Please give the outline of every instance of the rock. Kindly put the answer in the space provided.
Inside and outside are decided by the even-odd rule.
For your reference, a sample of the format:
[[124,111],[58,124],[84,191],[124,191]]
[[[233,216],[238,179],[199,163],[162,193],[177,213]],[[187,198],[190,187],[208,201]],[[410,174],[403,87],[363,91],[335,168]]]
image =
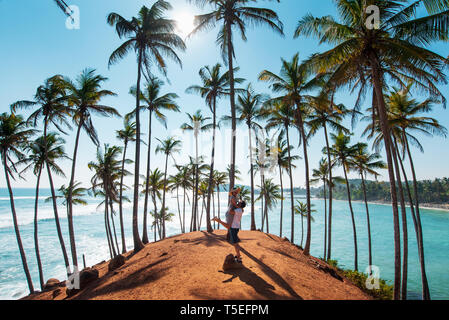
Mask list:
[[86,287],[86,286],[99,278],[99,272],[97,269],[91,268],[85,268],[87,269],[83,269],[80,274],[80,288],[82,289]]
[[226,256],[223,266],[223,270],[226,271],[234,269],[237,269],[242,267],[242,264],[235,261],[234,255],[230,254]]
[[286,236],[285,238],[284,236],[283,241],[287,242],[291,242],[290,241]]
[[108,266],[108,270],[109,272],[114,270],[120,267],[125,264],[126,260],[126,259],[123,255],[119,255],[117,256],[109,262]]
[[50,290],[60,286],[60,282],[59,280],[54,278],[49,278],[51,279],[47,280],[46,284],[45,284],[43,289],[46,290]]

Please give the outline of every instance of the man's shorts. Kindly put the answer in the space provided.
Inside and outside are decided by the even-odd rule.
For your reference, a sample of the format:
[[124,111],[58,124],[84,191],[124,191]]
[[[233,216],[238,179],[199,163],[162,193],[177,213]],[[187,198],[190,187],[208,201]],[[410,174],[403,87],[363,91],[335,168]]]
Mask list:
[[241,241],[238,236],[239,230],[240,229],[234,228],[230,228],[229,231],[229,236],[230,234],[229,241],[232,244],[236,244],[240,242]]

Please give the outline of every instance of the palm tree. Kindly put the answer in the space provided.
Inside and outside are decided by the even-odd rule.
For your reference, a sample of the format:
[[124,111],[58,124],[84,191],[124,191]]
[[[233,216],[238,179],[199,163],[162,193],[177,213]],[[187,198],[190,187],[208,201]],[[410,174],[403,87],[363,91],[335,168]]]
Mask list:
[[[290,168],[296,168],[296,164],[295,166],[292,161],[296,161],[300,159],[300,157],[296,155],[291,155],[293,146],[288,146],[287,141],[284,137],[286,131],[282,130],[277,139],[277,164],[279,172],[281,195],[280,223],[280,237],[282,237],[283,223],[283,211],[284,193],[283,188],[284,190],[283,183],[283,172],[285,171],[291,176],[290,172]],[[291,191],[291,196],[293,193]]]
[[[56,75],[46,80],[44,84],[38,87],[34,96],[34,100],[30,101],[26,100],[18,101],[11,105],[12,112],[22,109],[27,109],[32,107],[39,106],[27,119],[27,123],[36,127],[38,122],[42,117],[43,123],[43,141],[41,141],[44,155],[40,155],[45,159],[48,158],[45,154],[48,143],[43,143],[46,139],[49,125],[53,125],[61,132],[65,133],[61,125],[71,128],[65,117],[72,116],[72,108],[66,104],[68,99],[65,82],[62,76]],[[55,221],[59,240],[68,276],[70,273],[70,265],[60,225],[58,212],[51,173],[51,165],[47,167],[47,172],[52,191],[53,205],[55,217]],[[37,172],[37,176],[41,177],[41,171],[45,165],[45,162],[40,168],[39,172]]]
[[260,113],[262,101],[265,97],[261,94],[256,94],[252,87],[249,83],[244,93],[238,96],[238,102],[236,107],[238,116],[237,120],[246,123],[248,128],[249,140],[250,173],[251,177],[251,229],[252,231],[256,230],[255,217],[255,206],[254,183],[254,168],[253,145],[253,140],[252,136],[253,132],[255,133],[256,128],[261,128],[261,126],[256,122],[262,119],[262,115]]
[[[347,84],[356,84],[360,86],[362,94],[368,85],[373,85],[374,116],[378,115],[385,143],[394,220],[395,254],[394,300],[400,298],[401,267],[400,262],[400,236],[399,219],[391,137],[383,91],[386,75],[399,84],[416,78],[415,86],[428,92],[433,96],[442,96],[435,84],[445,82],[446,78],[442,70],[447,63],[447,59],[425,48],[432,42],[447,39],[449,20],[447,12],[449,5],[446,1],[433,0],[425,1],[403,2],[379,0],[356,0],[352,1],[336,0],[337,9],[341,18],[339,22],[330,16],[319,18],[307,15],[299,22],[294,37],[314,35],[320,38],[320,42],[333,46],[330,50],[312,57],[309,65],[318,72],[335,71],[331,77],[335,87]],[[374,27],[367,23],[369,17],[366,9],[368,5],[375,5],[379,10],[383,21]],[[418,9],[423,4],[429,15],[417,18]],[[424,299],[429,299],[430,295],[426,291]]]
[[[319,88],[321,81],[319,77],[310,79],[309,65],[299,63],[299,54],[295,54],[291,62],[282,59],[282,66],[279,76],[272,72],[265,70],[260,74],[259,79],[260,80],[269,82],[273,91],[282,95],[271,99],[271,101],[282,102],[288,110],[287,114],[294,113],[295,123],[299,131],[304,154],[305,174],[306,183],[307,203],[309,210],[309,216],[307,220],[307,231],[306,242],[303,254],[310,255],[311,231],[311,201],[310,188],[309,167],[307,141],[307,135],[305,131],[305,120],[310,110],[306,101],[311,99],[305,94],[314,89]],[[292,243],[293,241],[293,223],[292,225]],[[289,110],[294,107],[294,110]]]
[[[20,172],[22,173],[31,169],[37,178],[36,189],[34,223],[34,232],[35,250],[37,259],[41,288],[43,291],[44,284],[44,280],[39,250],[38,231],[38,203],[40,179],[43,166],[47,165],[49,168],[49,175],[50,185],[54,207],[55,218],[58,234],[62,239],[62,234],[59,222],[59,216],[57,211],[55,190],[51,173],[52,172],[58,175],[65,177],[64,173],[60,167],[56,164],[56,160],[64,159],[68,159],[64,151],[65,140],[59,137],[54,133],[49,133],[46,137],[42,136],[27,145],[24,149],[30,154],[18,162],[21,164],[25,164],[27,166]],[[68,260],[65,249],[63,245],[63,256],[65,261],[68,262]]]
[[73,213],[72,192],[75,179],[76,160],[77,160],[79,141],[81,129],[85,131],[93,143],[98,147],[99,143],[97,133],[92,121],[92,115],[107,116],[105,117],[116,116],[120,114],[112,107],[99,104],[102,98],[117,95],[111,91],[102,89],[101,88],[102,83],[108,79],[96,74],[94,69],[85,69],[73,82],[69,79],[65,79],[65,85],[69,94],[68,99],[69,105],[73,107],[73,120],[77,127],[74,150],[72,160],[71,176],[69,184],[68,205],[68,223],[73,265],[74,265],[74,273],[78,272],[78,264],[76,248],[75,235],[73,223]]
[[[212,129],[213,127],[212,143],[211,160],[208,184],[209,188],[207,196],[206,215],[207,231],[212,233],[212,227],[210,221],[210,202],[213,191],[213,178],[215,155],[215,144],[217,123],[216,120],[216,114],[217,100],[228,95],[229,95],[229,71],[221,75],[221,66],[218,62],[214,67],[206,66],[200,69],[199,74],[201,81],[201,85],[194,85],[187,88],[186,93],[196,93],[206,100],[206,104],[212,112],[213,120]],[[236,83],[240,83],[245,80],[238,78],[234,80]],[[239,68],[234,68],[233,72],[237,72]]]
[[329,163],[326,159],[322,158],[319,163],[318,169],[313,169],[312,175],[313,179],[311,181],[312,184],[319,182],[323,182],[324,204],[324,248],[323,259],[326,260],[327,254],[327,223],[328,219],[327,214],[327,200],[326,187],[331,183],[329,179]]
[[[334,131],[342,131],[347,134],[349,134],[349,130],[342,125],[341,123],[346,115],[347,115],[351,112],[342,104],[338,105],[334,103],[334,91],[328,92],[323,84],[322,90],[318,96],[309,100],[309,105],[312,109],[312,111],[309,115],[307,125],[309,129],[308,138],[310,138],[316,134],[321,129],[323,129],[325,138],[326,145],[327,163],[332,163],[330,151],[328,128],[332,129]],[[333,195],[333,184],[332,167],[330,167],[328,171],[329,178],[328,179],[329,196],[328,221],[328,229],[327,233],[328,237],[327,252],[327,257],[322,257],[326,260],[331,260],[332,239],[332,221]]]
[[373,175],[376,177],[380,174],[375,170],[380,169],[386,169],[386,164],[380,160],[381,158],[380,154],[376,153],[369,154],[368,150],[368,145],[364,143],[357,143],[355,146],[355,152],[352,156],[351,163],[352,161],[352,169],[358,172],[361,178],[367,217],[368,242],[369,254],[369,274],[371,274],[371,266],[373,265],[372,252],[371,231],[369,210],[366,191],[366,185],[365,181],[368,174]]
[[[152,122],[153,114],[165,128],[167,127],[166,116],[162,113],[169,110],[179,112],[179,107],[174,100],[179,96],[174,93],[168,93],[161,96],[161,89],[164,84],[164,82],[155,77],[151,76],[145,87],[141,93],[141,102],[145,104],[140,106],[141,111],[146,110],[149,112],[148,126],[149,130],[148,139],[147,167],[146,172],[146,176],[148,176],[150,172],[151,162],[151,150],[152,128]],[[148,185],[144,192],[145,197],[144,204],[144,221],[142,239],[142,243],[147,244],[148,242],[147,223],[147,218],[149,194]],[[131,94],[136,95],[137,89],[135,86],[130,89]],[[135,116],[135,109],[130,115]]]
[[242,40],[246,41],[246,25],[262,25],[267,26],[278,34],[283,35],[283,25],[275,11],[265,8],[249,7],[248,2],[258,2],[255,0],[187,0],[195,3],[202,9],[207,3],[213,7],[213,11],[208,13],[196,16],[194,22],[196,26],[192,34],[213,28],[218,25],[220,26],[216,42],[220,47],[222,56],[229,69],[230,97],[230,102],[232,122],[232,133],[231,155],[230,190],[234,189],[235,181],[235,166],[236,144],[236,119],[235,92],[234,65],[233,59],[235,55],[233,39],[233,27],[237,29],[241,36]]
[[[158,213],[157,204],[157,200],[161,200],[161,191],[165,189],[164,173],[157,168],[155,170],[151,171],[149,176],[145,180],[144,184],[145,189],[141,192],[144,193],[147,185],[150,193],[151,193],[154,210],[153,212]],[[156,227],[158,232],[159,238],[162,239],[162,233],[160,221],[155,221],[154,237],[154,241],[156,241]]]
[[34,288],[29,270],[25,253],[22,242],[16,213],[13,193],[10,180],[14,173],[17,173],[17,169],[13,161],[13,157],[20,160],[24,157],[24,156],[21,150],[28,139],[35,131],[27,128],[22,116],[18,115],[3,113],[0,116],[0,153],[3,164],[5,176],[9,193],[11,210],[16,237],[23,266],[30,294],[34,293]]
[[122,253],[126,253],[127,251],[126,247],[124,227],[123,216],[123,194],[124,186],[123,182],[126,159],[126,155],[127,151],[128,143],[136,141],[136,126],[135,122],[130,122],[129,118],[125,117],[124,122],[124,128],[116,131],[117,135],[116,137],[124,143],[123,149],[123,153],[121,173],[120,181],[119,202],[119,215],[121,232],[122,242]]
[[167,1],[157,0],[150,9],[144,6],[140,9],[137,17],[127,20],[117,13],[110,13],[107,19],[108,25],[115,26],[119,39],[126,38],[125,42],[111,54],[109,61],[109,66],[122,59],[130,50],[134,50],[137,56],[138,70],[136,86],[136,141],[134,179],[133,202],[133,231],[134,249],[136,253],[143,248],[143,243],[140,238],[138,228],[138,215],[140,155],[140,119],[141,77],[144,69],[150,74],[150,66],[153,62],[165,76],[167,67],[164,56],[168,56],[181,66],[181,62],[174,49],[185,50],[185,45],[182,39],[174,33],[176,29],[176,21],[165,18],[164,13],[173,7]]
[[[265,108],[261,111],[264,116],[269,116],[268,121],[266,127],[268,129],[275,128],[279,128],[285,133],[287,146],[290,146],[290,133],[289,128],[295,125],[293,110],[287,104],[280,102],[275,102],[270,106]],[[291,218],[291,242],[294,243],[294,217],[295,213],[294,206],[294,196],[293,173],[292,169],[294,165],[292,163],[293,159],[291,152],[291,148],[287,148],[288,160],[288,169],[287,171],[289,175],[290,185]]]
[[[217,192],[218,210],[218,218],[220,219],[221,208],[220,201],[220,187],[224,185],[228,182],[228,177],[230,176],[226,173],[228,172],[220,172],[215,170],[214,173],[214,184],[216,187]],[[218,224],[218,229],[220,228],[220,224]]]
[[[122,174],[122,162],[119,158],[122,151],[122,147],[114,146],[111,147],[106,143],[102,152],[100,148],[97,149],[96,162],[92,161],[88,163],[88,168],[95,172],[91,180],[92,186],[92,190],[96,196],[98,195],[104,197],[105,217],[105,227],[112,260],[118,253],[118,248],[117,239],[116,241],[117,249],[115,247],[109,222],[109,215],[113,216],[112,202],[118,202],[116,183],[120,178]],[[109,208],[111,208],[111,212],[109,212]]]
[[[88,193],[86,192],[89,191],[85,188],[80,186],[82,182],[77,182],[75,181],[72,192],[72,203],[75,205],[84,205],[84,206],[88,204],[86,200],[82,198]],[[69,192],[67,187],[64,185],[57,189],[59,193],[60,194],[56,196],[57,200],[59,198],[63,199],[63,200],[62,204],[66,206],[68,211],[68,203],[67,201]],[[52,197],[48,197],[50,198],[45,199],[46,203],[52,200]]]
[[358,269],[358,260],[357,237],[355,219],[352,204],[350,187],[347,173],[350,169],[352,164],[351,159],[357,151],[356,146],[349,146],[350,140],[350,136],[341,132],[337,135],[331,133],[331,138],[334,143],[329,150],[331,154],[335,159],[336,164],[337,164],[343,168],[348,198],[348,202],[350,210],[352,222],[353,229],[354,245],[354,270],[357,271]]
[[[302,229],[301,242],[301,247],[302,249],[304,231],[303,224],[303,219],[308,217],[308,208],[307,203],[301,202],[300,200],[296,200],[295,210],[295,214],[301,216],[301,225]],[[312,209],[312,210],[311,211],[312,213],[317,211]],[[314,219],[312,216],[311,219],[312,223],[314,220]],[[312,208],[313,208],[314,205],[312,205]]]
[[165,154],[165,161],[164,180],[164,184],[162,202],[162,207],[160,211],[162,219],[161,224],[162,222],[162,237],[164,240],[166,236],[165,223],[165,217],[167,213],[165,205],[165,197],[168,183],[167,178],[168,160],[169,156],[173,156],[175,153],[179,153],[182,142],[173,137],[168,137],[167,139],[161,140],[157,139],[160,143],[156,149],[156,153],[161,153]]
[[[194,136],[195,142],[195,148],[194,171],[195,177],[193,205],[193,219],[194,217],[193,231],[197,231],[196,223],[198,211],[198,196],[199,174],[199,170],[198,137],[200,132],[210,130],[213,126],[213,124],[205,124],[206,120],[207,121],[211,119],[209,117],[205,117],[201,114],[201,110],[197,110],[195,114],[192,115],[186,112],[190,123],[185,123],[180,126],[183,131],[192,131]],[[209,231],[210,220],[209,218],[208,223],[208,229]]]
[[[264,198],[264,216],[266,220],[267,233],[269,233],[269,225],[268,220],[269,222],[268,216],[269,210],[271,210],[277,203],[281,198],[280,189],[278,185],[274,183],[272,179],[265,179],[263,185],[259,186],[260,190],[260,194],[258,198],[260,200],[263,196]],[[263,229],[263,223],[262,225],[262,231]]]

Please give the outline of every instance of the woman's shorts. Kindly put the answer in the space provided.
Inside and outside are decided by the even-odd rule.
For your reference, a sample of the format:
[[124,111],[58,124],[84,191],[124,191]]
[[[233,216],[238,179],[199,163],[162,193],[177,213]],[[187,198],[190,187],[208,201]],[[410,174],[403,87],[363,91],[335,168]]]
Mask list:
[[240,242],[241,241],[238,236],[239,229],[235,228],[230,228],[229,233],[230,236],[229,241],[232,244],[236,244]]

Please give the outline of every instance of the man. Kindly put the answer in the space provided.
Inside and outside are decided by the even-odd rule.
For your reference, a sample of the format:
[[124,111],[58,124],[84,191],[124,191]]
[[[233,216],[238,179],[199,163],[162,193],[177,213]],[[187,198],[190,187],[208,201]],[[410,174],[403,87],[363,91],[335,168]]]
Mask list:
[[241,241],[238,236],[239,231],[241,228],[241,221],[244,209],[246,206],[246,201],[242,201],[237,204],[237,209],[230,211],[230,216],[231,214],[233,218],[230,224],[224,222],[215,216],[212,220],[223,225],[227,230],[228,228],[229,240],[228,238],[229,243],[233,245],[235,249],[236,253],[235,258],[236,262],[243,263],[241,258],[239,242]]

